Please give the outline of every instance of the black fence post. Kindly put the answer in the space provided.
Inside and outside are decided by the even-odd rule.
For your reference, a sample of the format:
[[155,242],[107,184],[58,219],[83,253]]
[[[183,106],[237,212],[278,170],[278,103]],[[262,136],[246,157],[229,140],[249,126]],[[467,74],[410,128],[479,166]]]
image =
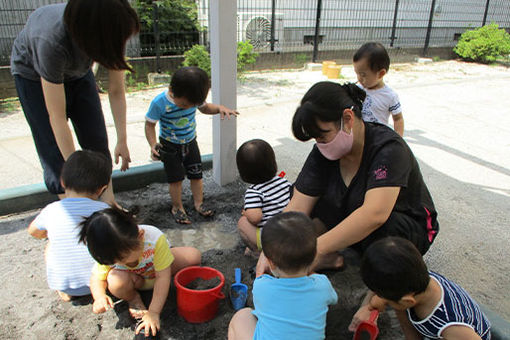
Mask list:
[[488,13],[489,6],[490,2],[490,0],[487,0],[486,3],[483,19],[482,24],[482,26],[485,26],[486,25],[486,21]]
[[424,47],[422,55],[425,57],[427,55],[429,44],[432,27],[433,18],[436,0],[432,0],[432,1],[429,18],[427,30]]
[[275,16],[276,0],[272,0],[271,15],[271,22],[270,41],[270,51],[274,51],[275,45],[275,26],[276,20]]
[[153,4],[153,27],[155,43],[156,57],[156,71],[161,74],[160,57],[161,53],[160,48],[160,42],[159,23],[158,4]]
[[393,20],[391,38],[390,47],[393,47],[394,43],[395,38],[396,39],[395,35],[396,31],[397,18],[399,5],[399,0],[396,0],[395,3],[394,16]]
[[315,62],[317,61],[318,51],[319,40],[320,28],[320,21],[322,6],[322,0],[318,0],[317,2],[317,6],[316,23],[314,36],[313,51],[312,61]]

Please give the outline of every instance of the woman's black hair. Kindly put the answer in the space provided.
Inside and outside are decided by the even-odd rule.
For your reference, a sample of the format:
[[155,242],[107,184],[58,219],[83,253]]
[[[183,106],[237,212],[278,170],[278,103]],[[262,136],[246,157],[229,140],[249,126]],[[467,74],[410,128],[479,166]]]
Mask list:
[[172,76],[170,84],[170,88],[174,97],[180,98],[184,98],[193,105],[200,105],[204,103],[207,97],[210,87],[210,81],[206,72],[198,67],[192,66],[190,67],[183,67],[177,70]]
[[140,28],[139,20],[137,14],[127,0],[69,0],[64,11],[64,22],[73,40],[82,51],[90,58],[108,69],[117,70],[128,70],[132,71],[132,67],[126,62],[125,55],[125,49],[126,43],[129,37],[139,32]]
[[361,119],[361,112],[366,92],[353,83],[349,83],[342,85],[332,82],[325,81],[314,84],[307,92],[302,99],[299,107],[297,108],[292,121],[292,130],[295,137],[299,140],[306,141],[312,138],[318,138],[325,132],[318,127],[317,120],[324,122],[337,122],[339,127],[344,109],[352,108],[356,116]]
[[266,141],[259,139],[253,139],[242,144],[238,150],[236,156],[236,162],[242,181],[252,184],[260,184],[268,181],[276,175],[277,169],[277,165],[274,152],[271,146]]
[[136,250],[140,247],[139,232],[138,224],[132,214],[116,208],[108,208],[103,210],[95,212],[89,217],[84,219],[79,225],[81,228],[79,236],[79,241],[86,244],[91,255],[98,263],[105,265],[111,265],[120,260],[130,252]]
[[285,212],[270,218],[264,226],[261,237],[262,248],[265,256],[269,259],[280,269],[289,274],[295,273],[310,266],[315,259],[317,246],[317,237],[315,233],[312,220],[304,214],[299,212]]
[[430,279],[426,264],[424,262],[422,256],[416,247],[408,240],[398,237],[387,237],[374,242],[365,252],[361,264],[361,274],[363,281],[367,286],[371,290],[380,297],[393,301],[398,302],[404,295],[412,293],[417,294],[424,292],[429,284]]

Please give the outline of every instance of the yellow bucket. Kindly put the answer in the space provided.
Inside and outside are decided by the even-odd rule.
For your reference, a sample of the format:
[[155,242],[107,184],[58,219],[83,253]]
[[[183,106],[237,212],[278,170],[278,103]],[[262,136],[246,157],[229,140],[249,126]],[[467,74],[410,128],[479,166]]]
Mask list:
[[329,65],[327,69],[327,74],[326,74],[328,79],[337,79],[340,77],[341,71],[341,65]]
[[332,65],[336,65],[335,61],[323,61],[322,64],[322,73],[323,75],[327,75],[327,72],[328,66]]

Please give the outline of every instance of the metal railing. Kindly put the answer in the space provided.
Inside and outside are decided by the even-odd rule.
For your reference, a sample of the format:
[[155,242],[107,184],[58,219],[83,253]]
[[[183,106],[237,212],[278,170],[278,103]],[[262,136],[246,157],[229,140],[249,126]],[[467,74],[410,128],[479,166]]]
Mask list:
[[[506,0],[311,0],[238,0],[237,37],[239,41],[250,40],[257,52],[280,53],[289,52],[310,54],[315,61],[320,51],[344,50],[355,49],[367,41],[378,41],[391,48],[419,48],[425,56],[429,47],[453,47],[460,36],[465,30],[493,22],[510,31],[510,1]],[[143,28],[139,35],[131,39],[127,47],[127,56],[148,56],[179,55],[195,44],[208,45],[208,33],[209,21],[208,0],[196,0],[187,10],[189,21],[183,24],[183,16],[168,15],[165,8],[155,6],[147,12],[147,7],[138,7]],[[13,41],[23,26],[28,15],[36,8],[59,0],[22,0],[16,1],[0,0],[0,65],[8,65]],[[178,0],[184,2],[190,4],[190,0]]]

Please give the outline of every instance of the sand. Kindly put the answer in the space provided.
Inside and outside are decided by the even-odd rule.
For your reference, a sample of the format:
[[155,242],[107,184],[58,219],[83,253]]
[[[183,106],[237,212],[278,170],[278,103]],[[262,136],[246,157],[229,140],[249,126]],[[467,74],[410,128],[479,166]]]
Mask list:
[[[3,339],[131,339],[134,335],[134,322],[129,315],[125,301],[116,304],[114,310],[98,315],[92,313],[91,298],[87,297],[68,303],[59,300],[56,293],[48,289],[46,282],[43,252],[46,242],[34,239],[27,234],[25,228],[39,211],[33,211],[0,218],[0,255],[4,266],[2,272],[2,298],[0,302],[0,329],[4,330]],[[230,285],[234,282],[234,267],[241,268],[243,276],[242,280],[249,288],[247,306],[253,306],[251,292],[253,278],[249,272],[257,260],[244,255],[244,250],[236,230],[236,222],[240,215],[246,185],[238,181],[222,188],[213,182],[210,173],[206,171],[204,181],[205,200],[217,211],[215,216],[211,221],[192,212],[192,203],[189,186],[185,184],[184,203],[194,223],[190,226],[176,224],[169,213],[170,200],[166,184],[155,183],[141,189],[117,194],[118,201],[126,207],[140,205],[139,219],[145,223],[155,225],[166,233],[174,246],[193,245],[203,251],[203,264],[220,270],[224,274],[226,282],[223,291],[226,298],[220,302],[218,314],[212,321],[201,324],[190,324],[177,314],[175,288],[173,284],[161,317],[160,339],[226,339],[228,324],[234,312],[228,297]],[[347,264],[345,271],[326,272],[339,296],[338,304],[330,308],[327,323],[327,339],[352,339],[352,334],[346,329],[364,294],[365,290],[359,275],[358,260],[354,253],[348,252],[346,256]],[[381,333],[379,339],[399,339],[403,338],[393,313],[388,311],[380,315],[379,322]],[[151,295],[143,294],[147,304]]]

